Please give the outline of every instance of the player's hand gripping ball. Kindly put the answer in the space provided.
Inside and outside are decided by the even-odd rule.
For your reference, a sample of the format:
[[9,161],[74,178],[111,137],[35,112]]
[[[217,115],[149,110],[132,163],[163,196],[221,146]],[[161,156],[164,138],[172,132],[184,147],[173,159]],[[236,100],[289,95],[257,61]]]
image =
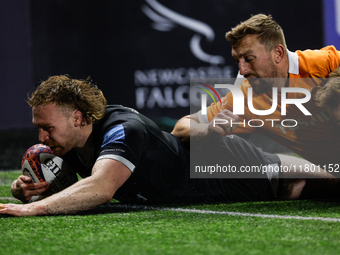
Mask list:
[[[51,192],[56,193],[66,188],[74,183],[78,180],[76,173],[72,171],[71,167],[61,158],[55,155],[54,154],[50,147],[40,144],[36,144],[29,148],[24,155],[21,164],[22,174],[31,177],[33,183],[48,181],[51,186]],[[30,202],[37,201],[44,197],[40,195],[38,196],[33,196]]]

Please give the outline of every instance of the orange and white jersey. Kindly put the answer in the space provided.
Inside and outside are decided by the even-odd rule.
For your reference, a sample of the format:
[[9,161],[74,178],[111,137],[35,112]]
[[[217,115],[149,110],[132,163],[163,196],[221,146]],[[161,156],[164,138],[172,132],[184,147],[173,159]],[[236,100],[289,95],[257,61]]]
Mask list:
[[[248,105],[248,88],[251,87],[248,80],[244,80],[239,87],[243,91],[245,107],[244,115],[240,115],[240,119],[239,124],[234,133],[245,133],[258,132],[268,137],[308,160],[322,167],[327,164],[335,164],[340,163],[339,150],[340,152],[340,132],[330,118],[326,110],[316,106],[312,99],[303,105],[312,115],[307,116],[294,104],[287,104],[286,111],[286,115],[281,115],[281,95],[277,93],[277,106],[275,111],[269,115],[256,115],[251,112]],[[308,50],[304,51],[288,52],[289,66],[289,88],[296,87],[308,89],[309,91],[329,75],[330,72],[339,67],[340,63],[340,52],[336,50],[334,46],[328,46],[318,50]],[[257,95],[253,93],[253,107],[258,110],[266,110],[271,108],[273,104],[272,92],[268,92],[263,94]],[[221,110],[221,106],[219,102],[216,104],[211,104],[207,109],[207,115],[202,115],[200,111],[198,115],[200,122],[205,123],[210,122]],[[222,109],[227,109],[233,111],[233,97],[232,93],[228,93],[222,100]],[[300,93],[289,93],[286,98],[298,98],[304,96]],[[313,79],[293,79],[295,78],[315,78]]]

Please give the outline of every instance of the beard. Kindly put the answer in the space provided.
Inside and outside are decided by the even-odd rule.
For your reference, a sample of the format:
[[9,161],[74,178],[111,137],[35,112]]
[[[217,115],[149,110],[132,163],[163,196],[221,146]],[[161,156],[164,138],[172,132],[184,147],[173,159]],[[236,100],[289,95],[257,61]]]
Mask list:
[[262,94],[268,91],[271,91],[273,86],[273,81],[267,80],[263,78],[249,78],[248,80],[253,89],[253,91],[257,94]]
[[[262,94],[268,91],[271,91],[275,83],[275,79],[273,78],[278,78],[278,73],[273,63],[273,62],[270,61],[266,67],[264,69],[266,70],[263,75],[259,75],[259,74],[255,72],[247,74],[244,78],[247,78],[254,91],[257,94]],[[253,78],[248,78],[246,77],[251,77]]]
[[62,146],[58,143],[54,141],[48,140],[46,140],[43,144],[50,147],[53,152],[54,155],[61,157],[65,155],[68,151],[64,146]]

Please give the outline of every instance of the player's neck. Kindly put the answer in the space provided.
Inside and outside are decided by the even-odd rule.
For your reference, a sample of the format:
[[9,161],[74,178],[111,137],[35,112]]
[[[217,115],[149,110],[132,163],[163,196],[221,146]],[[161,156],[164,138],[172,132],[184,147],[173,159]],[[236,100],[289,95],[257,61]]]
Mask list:
[[81,127],[80,131],[81,133],[76,150],[77,151],[79,155],[86,155],[88,151],[90,151],[93,146],[92,135],[92,122],[91,124],[87,124]]
[[90,134],[85,144],[82,148],[76,148],[76,152],[79,158],[83,165],[87,166],[89,164],[92,152],[93,152],[93,138],[91,134]]
[[281,93],[281,88],[285,87],[287,85],[287,81],[289,76],[288,71],[288,59],[283,61],[281,67],[278,69],[278,73],[277,74],[279,79],[277,79],[277,83],[276,87],[278,88],[278,92]]

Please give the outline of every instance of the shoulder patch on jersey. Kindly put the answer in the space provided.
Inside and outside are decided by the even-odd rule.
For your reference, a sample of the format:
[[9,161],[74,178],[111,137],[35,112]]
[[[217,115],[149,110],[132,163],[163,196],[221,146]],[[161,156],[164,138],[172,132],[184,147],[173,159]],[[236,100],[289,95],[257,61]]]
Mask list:
[[123,125],[118,125],[113,127],[109,130],[109,131],[105,133],[103,140],[103,143],[101,147],[102,148],[108,144],[110,143],[114,143],[118,141],[119,140],[121,141],[125,139],[125,133]]

